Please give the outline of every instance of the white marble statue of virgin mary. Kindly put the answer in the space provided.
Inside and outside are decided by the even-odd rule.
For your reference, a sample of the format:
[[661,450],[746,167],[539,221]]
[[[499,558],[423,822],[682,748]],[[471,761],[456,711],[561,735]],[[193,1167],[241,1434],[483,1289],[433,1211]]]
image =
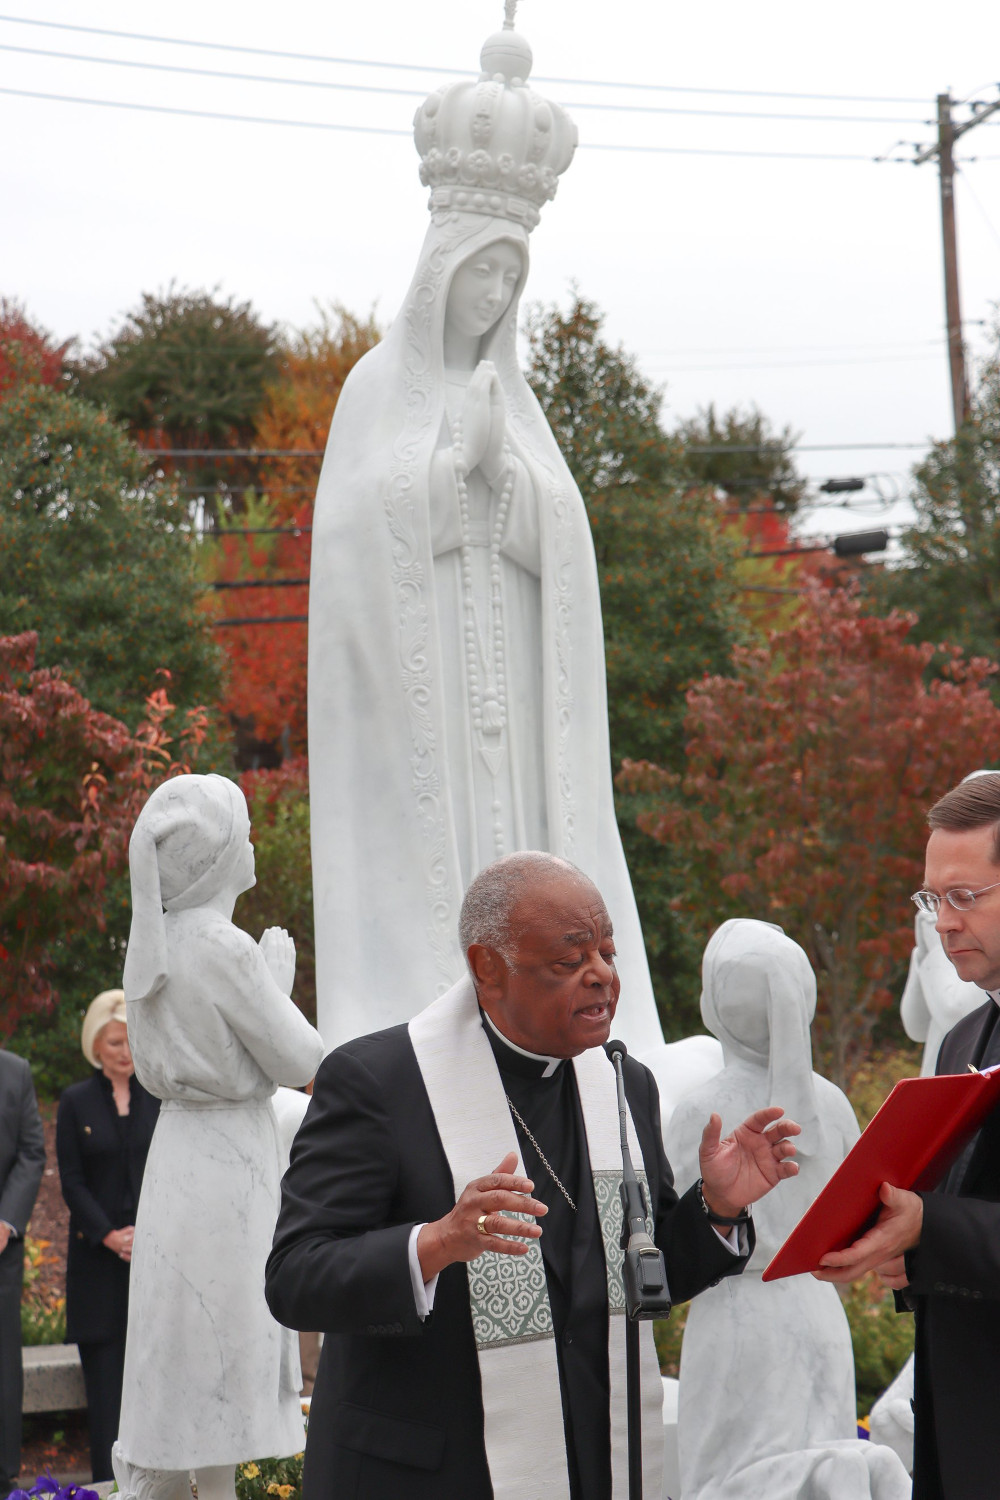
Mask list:
[[387,337],[352,370],[336,408],[315,506],[310,604],[309,741],[319,1024],[328,1047],[373,1029],[405,1021],[464,972],[456,935],[460,901],[474,874],[497,857],[521,849],[548,850],[570,859],[599,884],[614,922],[622,989],[616,1030],[638,1051],[662,1042],[633,894],[615,819],[609,749],[603,635],[595,554],[583,501],[516,359],[517,313],[528,268],[529,233],[572,155],[577,133],[565,114],[526,87],[531,49],[509,28],[486,42],[481,80],[443,88],[418,109],[414,132],[431,198],[431,221],[409,291]]

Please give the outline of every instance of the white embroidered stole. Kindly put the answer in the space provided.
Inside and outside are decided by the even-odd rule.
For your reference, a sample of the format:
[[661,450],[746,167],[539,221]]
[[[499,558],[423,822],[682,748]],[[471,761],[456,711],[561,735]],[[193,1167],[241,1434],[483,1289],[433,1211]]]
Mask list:
[[[486,1252],[466,1267],[482,1384],[485,1442],[495,1500],[523,1500],[525,1474],[532,1475],[532,1500],[568,1500],[569,1490],[556,1350],[543,1261],[538,1241],[530,1241],[527,1255],[515,1257]],[[470,1181],[488,1174],[512,1151],[518,1155],[517,1173],[525,1171],[495,1058],[482,1026],[473,985],[466,976],[409,1023],[409,1033],[452,1174],[456,1199]],[[625,1500],[628,1494],[624,1295],[621,1278],[621,1153],[614,1069],[602,1048],[593,1048],[574,1061],[604,1246],[608,1283],[613,1498]],[[640,1327],[644,1493],[658,1497],[662,1487],[662,1387],[650,1324]],[[642,1160],[630,1114],[627,1133],[634,1163]]]

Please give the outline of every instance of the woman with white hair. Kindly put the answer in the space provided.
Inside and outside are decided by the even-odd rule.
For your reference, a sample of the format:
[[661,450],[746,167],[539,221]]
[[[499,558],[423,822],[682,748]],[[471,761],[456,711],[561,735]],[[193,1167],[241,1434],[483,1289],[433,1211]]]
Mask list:
[[128,1042],[124,991],[105,990],[92,1001],[84,1018],[81,1041],[83,1054],[94,1071],[91,1077],[66,1089],[59,1102],[56,1143],[62,1191],[70,1213],[66,1282],[67,1337],[78,1344],[87,1394],[92,1480],[112,1479],[111,1447],[117,1433],[122,1391],[132,1245],[139,1193],[160,1104],[137,1081]]

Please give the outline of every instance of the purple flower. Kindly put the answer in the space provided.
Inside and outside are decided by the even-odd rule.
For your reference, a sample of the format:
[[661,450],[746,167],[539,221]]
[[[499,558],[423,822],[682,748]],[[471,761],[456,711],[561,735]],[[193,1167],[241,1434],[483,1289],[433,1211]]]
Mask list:
[[29,1490],[19,1489],[11,1492],[10,1500],[34,1500],[41,1496],[52,1496],[56,1500],[98,1500],[97,1491],[73,1484],[61,1486],[48,1470],[44,1475],[39,1475],[34,1485]]

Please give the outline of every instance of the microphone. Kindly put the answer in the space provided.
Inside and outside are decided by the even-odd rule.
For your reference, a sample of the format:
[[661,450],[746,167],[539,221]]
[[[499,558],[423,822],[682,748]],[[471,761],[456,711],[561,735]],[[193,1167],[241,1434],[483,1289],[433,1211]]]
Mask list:
[[627,1137],[627,1108],[624,1088],[623,1063],[628,1051],[620,1040],[613,1040],[605,1044],[605,1049],[615,1068],[624,1176],[619,1188],[623,1212],[621,1246],[624,1252],[623,1276],[627,1317],[633,1320],[648,1320],[668,1317],[672,1306],[663,1256],[648,1233],[646,1226],[648,1210],[643,1187],[635,1172]]

